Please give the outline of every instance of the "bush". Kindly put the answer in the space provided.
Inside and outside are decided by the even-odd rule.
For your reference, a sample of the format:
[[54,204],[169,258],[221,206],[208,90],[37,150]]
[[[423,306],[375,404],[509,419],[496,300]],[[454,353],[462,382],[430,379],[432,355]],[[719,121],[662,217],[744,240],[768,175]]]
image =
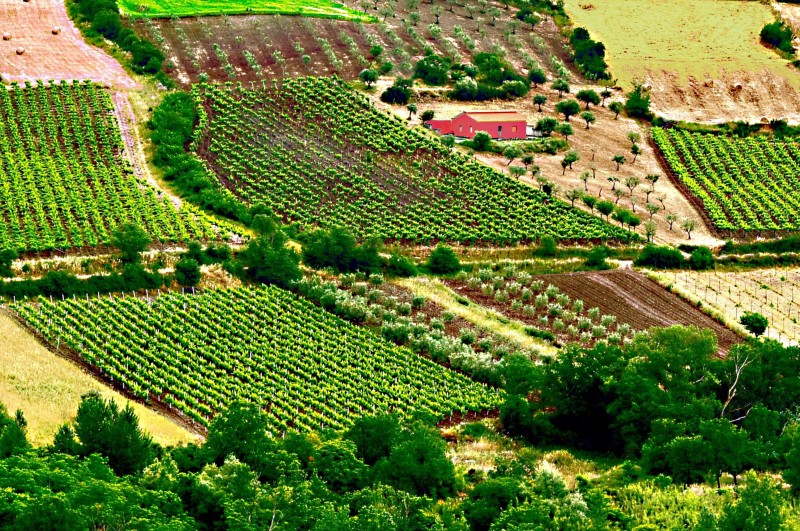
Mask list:
[[792,39],[793,37],[791,28],[779,21],[775,21],[764,26],[761,31],[760,37],[763,42],[772,46],[784,52],[789,53],[793,53]]
[[302,251],[303,262],[307,265],[314,268],[331,268],[338,272],[350,272],[361,271],[367,273],[379,273],[382,264],[377,243],[371,242],[359,245],[354,235],[347,228],[335,227],[329,230],[318,230],[304,236]]
[[411,88],[412,81],[401,78],[397,78],[392,86],[386,89],[381,95],[380,100],[386,103],[398,105],[405,105],[410,101],[412,94]]
[[603,44],[591,39],[588,31],[583,28],[576,28],[572,33],[570,37],[570,42],[574,50],[574,58],[575,62],[586,76],[591,79],[610,79],[612,75],[607,71],[608,66],[604,59],[605,53],[605,48]]
[[202,277],[199,264],[196,260],[189,258],[184,258],[177,262],[175,266],[175,279],[181,286],[192,287],[197,285],[200,281]]
[[693,270],[706,270],[714,267],[715,259],[708,247],[699,247],[691,253],[689,262],[690,266]]
[[585,261],[585,265],[592,268],[605,270],[611,267],[605,260],[610,256],[611,252],[608,247],[602,245],[594,247],[588,254]]
[[417,275],[417,267],[411,259],[402,255],[392,254],[386,262],[385,270],[388,275],[396,277],[412,277]]
[[625,109],[628,115],[635,118],[639,118],[650,119],[652,116],[650,112],[650,94],[641,84],[637,84],[633,90],[627,94],[627,99],[625,105]]
[[447,84],[448,80],[448,72],[451,66],[452,60],[448,58],[435,55],[430,55],[421,59],[415,66],[413,77],[417,79],[421,79],[427,85],[439,86]]
[[7,249],[0,251],[0,277],[13,277],[14,275],[11,267],[13,262],[17,257],[17,253],[13,250]]
[[430,271],[435,274],[451,274],[460,270],[460,263],[457,256],[452,249],[440,243],[432,252],[428,260],[427,265]]
[[476,151],[488,151],[491,147],[493,143],[491,136],[487,132],[483,131],[478,131],[473,138],[471,143],[472,147]]
[[538,246],[536,250],[536,255],[543,257],[556,257],[558,250],[557,243],[554,237],[549,235],[546,235],[541,238]]
[[744,312],[739,321],[748,331],[757,337],[761,336],[766,330],[768,326],[768,319],[764,316],[755,312]]
[[682,268],[685,262],[682,254],[678,250],[664,246],[646,245],[634,262],[634,265],[639,266],[666,269]]

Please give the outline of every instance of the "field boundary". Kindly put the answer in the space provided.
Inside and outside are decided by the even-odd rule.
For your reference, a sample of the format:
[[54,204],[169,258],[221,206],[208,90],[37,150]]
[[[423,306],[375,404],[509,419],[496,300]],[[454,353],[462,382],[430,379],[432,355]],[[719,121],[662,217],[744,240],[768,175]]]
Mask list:
[[109,387],[131,401],[137,403],[174,421],[191,433],[203,437],[207,437],[207,429],[184,416],[177,409],[172,409],[166,404],[157,399],[142,400],[125,389],[97,368],[92,367],[76,352],[69,347],[61,348],[56,348],[40,333],[32,327],[17,313],[5,307],[0,307],[0,312],[6,315],[34,337],[42,346],[55,355],[70,362],[99,382]]

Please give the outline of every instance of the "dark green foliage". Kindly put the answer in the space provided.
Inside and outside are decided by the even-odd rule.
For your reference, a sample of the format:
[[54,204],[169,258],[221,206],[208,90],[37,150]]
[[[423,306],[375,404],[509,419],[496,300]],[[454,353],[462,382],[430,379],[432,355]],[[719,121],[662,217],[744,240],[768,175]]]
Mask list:
[[239,262],[244,268],[245,274],[249,279],[266,284],[274,284],[280,287],[287,288],[291,287],[294,281],[299,280],[302,276],[299,268],[300,256],[291,248],[286,245],[287,239],[283,232],[277,231],[271,235],[261,235],[250,242],[247,247],[238,257]]
[[23,453],[30,449],[30,444],[27,440],[26,435],[26,430],[27,424],[21,411],[18,409],[13,419],[7,412],[4,405],[0,403],[0,459],[4,459],[10,456]]
[[543,257],[554,257],[557,255],[558,249],[557,243],[554,237],[548,235],[541,238],[538,246],[536,250],[536,255]]
[[147,272],[141,264],[127,264],[121,273],[112,273],[108,275],[97,275],[82,279],[70,273],[63,271],[50,271],[40,279],[4,282],[0,282],[0,296],[19,299],[35,297],[40,295],[49,296],[68,296],[115,292],[136,292],[148,289],[156,289],[164,285],[164,277],[158,273]]
[[591,89],[584,89],[579,91],[576,95],[576,99],[586,104],[586,109],[588,109],[590,104],[598,105],[601,101],[600,95],[595,91]]
[[537,131],[541,131],[544,136],[550,136],[559,124],[558,120],[552,117],[545,117],[537,121],[535,128]]
[[611,255],[611,250],[605,246],[601,245],[593,248],[587,255],[585,262],[584,262],[586,266],[594,269],[603,270],[610,269],[611,266],[607,263],[606,259]]
[[744,312],[739,321],[749,332],[758,337],[762,335],[766,330],[768,326],[768,319],[759,313],[753,312]]
[[520,481],[514,478],[499,478],[495,479],[489,479],[479,484],[471,491],[467,500],[463,505],[464,514],[473,531],[488,531],[492,523],[513,503],[519,502],[524,496],[524,490]]
[[448,80],[448,72],[451,68],[452,62],[451,58],[434,55],[428,55],[417,62],[415,66],[413,77],[416,79],[421,79],[426,85],[439,86],[447,84]]
[[[650,119],[652,115],[650,111],[650,93],[641,84],[637,84],[632,91],[627,94],[627,98],[625,104],[625,109],[629,117]],[[615,112],[617,110],[611,109]]]
[[182,286],[191,287],[195,286],[200,282],[202,275],[198,262],[193,259],[184,258],[178,261],[175,265],[175,280]]
[[689,261],[690,267],[694,270],[706,270],[714,267],[715,259],[708,247],[701,246],[694,250],[691,254]]
[[794,50],[792,43],[793,36],[791,28],[780,20],[767,24],[763,27],[760,33],[760,37],[763,42],[778,49],[783,52],[791,54]]
[[461,266],[458,258],[452,249],[440,243],[431,253],[428,260],[427,266],[432,273],[445,275],[454,273],[460,270]]
[[605,55],[605,48],[603,44],[591,39],[588,31],[584,28],[576,28],[572,33],[570,37],[570,42],[574,50],[574,58],[575,62],[586,76],[591,79],[610,79],[611,75],[608,71],[608,66],[604,59]]
[[401,78],[397,78],[394,83],[381,94],[380,99],[386,103],[398,105],[404,105],[408,103],[412,96],[411,85],[413,81]]
[[739,491],[739,498],[737,502],[725,506],[717,523],[717,528],[721,531],[733,530],[756,531],[779,531],[786,528],[786,523],[781,513],[783,505],[782,494],[769,476],[760,477],[753,472],[747,474],[746,486]]
[[670,247],[664,246],[646,245],[640,254],[634,262],[634,265],[642,267],[650,267],[664,269],[669,269],[682,268],[685,261],[682,254],[677,250]]
[[196,117],[195,103],[190,95],[183,93],[173,93],[167,95],[154,111],[153,117],[148,123],[148,127],[152,130],[151,139],[156,148],[153,160],[154,164],[164,171],[164,178],[175,185],[182,197],[200,206],[223,216],[239,220],[246,224],[251,223],[251,216],[246,207],[240,203],[230,194],[222,190],[208,174],[203,164],[193,156],[185,152],[184,146],[191,140]]
[[367,88],[370,88],[372,84],[376,82],[379,78],[379,74],[376,70],[372,69],[363,69],[359,75],[359,79],[366,84]]
[[487,132],[483,131],[478,131],[473,138],[471,143],[471,147],[476,151],[488,151],[491,147],[493,143],[491,136]]
[[111,244],[120,251],[122,261],[126,263],[135,263],[139,262],[141,253],[147,249],[151,242],[150,237],[145,230],[138,226],[133,224],[126,224],[119,227],[112,233]]
[[543,69],[537,67],[529,71],[528,78],[530,82],[537,86],[543,84],[547,82],[547,78],[545,73]]
[[569,121],[570,117],[580,112],[580,104],[575,100],[571,99],[562,101],[556,104],[555,109],[558,113],[564,114],[566,120]]
[[339,227],[335,227],[329,230],[317,230],[303,236],[303,262],[308,266],[319,269],[324,268],[331,268],[338,272],[349,272],[360,271],[368,273],[375,273],[380,271],[382,262],[378,253],[379,245],[375,242],[358,243],[355,237],[349,230]]
[[403,278],[408,277],[412,277],[417,275],[417,268],[413,260],[405,256],[398,254],[392,254],[387,261],[385,267],[385,272],[390,276]]
[[[466,100],[483,101],[498,98],[514,99],[526,95],[530,90],[528,78],[517,73],[512,64],[503,58],[494,53],[480,52],[473,57],[473,62],[477,70],[474,74],[474,79],[463,79],[456,83],[454,90],[448,93],[451,98],[459,100]],[[467,75],[474,73],[466,71]]]
[[384,416],[363,417],[355,421],[352,427],[345,433],[345,437],[356,445],[356,455],[370,466],[385,458],[389,457],[392,443],[401,431],[401,425],[396,415],[382,415]]
[[0,277],[13,277],[14,275],[11,267],[13,262],[17,257],[16,251],[10,249],[0,250]]
[[61,448],[66,448],[73,444],[80,456],[99,454],[107,458],[109,466],[119,475],[138,474],[156,457],[152,439],[139,428],[138,418],[130,405],[121,410],[111,399],[107,401],[98,394],[93,392],[83,396],[77,412],[74,428],[74,433],[77,438],[74,444],[68,441],[66,434],[62,432]]

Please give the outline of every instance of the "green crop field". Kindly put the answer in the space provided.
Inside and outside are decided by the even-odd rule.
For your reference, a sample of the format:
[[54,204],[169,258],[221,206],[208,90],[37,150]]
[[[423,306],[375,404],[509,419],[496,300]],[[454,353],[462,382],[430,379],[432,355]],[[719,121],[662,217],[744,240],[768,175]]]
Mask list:
[[79,248],[108,243],[112,232],[119,224],[133,222],[144,228],[158,241],[184,241],[214,237],[207,222],[185,210],[178,211],[168,199],[157,197],[155,190],[137,181],[122,154],[122,142],[110,95],[94,84],[79,83],[50,86],[41,83],[25,88],[17,84],[12,90],[0,90],[0,249],[27,251]]
[[653,137],[675,176],[701,204],[717,229],[749,231],[768,230],[796,230],[800,228],[800,184],[796,178],[800,173],[800,144],[793,140],[777,141],[767,137],[738,138],[682,131],[653,128]]
[[596,239],[630,240],[631,234],[570,206],[494,170],[416,130],[409,129],[403,120],[377,111],[366,98],[334,78],[305,78],[284,81],[281,87],[250,90],[212,85],[198,85],[194,91],[201,116],[194,143],[198,155],[205,159],[221,183],[247,204],[265,204],[288,220],[304,227],[346,225],[362,236],[416,242],[430,240],[493,242],[530,241],[548,234],[567,240]]
[[375,18],[330,0],[279,0],[275,1],[235,0],[120,0],[119,5],[122,12],[130,16],[159,18],[175,16],[181,17],[198,16],[217,16],[225,14],[259,14],[308,16],[366,22],[374,22]]
[[275,431],[292,427],[305,429],[342,428],[361,413],[422,411],[441,417],[454,411],[475,411],[496,406],[499,400],[495,392],[406,349],[392,346],[363,328],[358,328],[277,287],[212,291],[198,296],[167,294],[150,301],[133,297],[57,301],[39,300],[38,304],[17,304],[14,309],[57,348],[69,348],[116,385],[141,398],[158,401],[175,408],[202,425],[236,399],[255,401],[265,408]]

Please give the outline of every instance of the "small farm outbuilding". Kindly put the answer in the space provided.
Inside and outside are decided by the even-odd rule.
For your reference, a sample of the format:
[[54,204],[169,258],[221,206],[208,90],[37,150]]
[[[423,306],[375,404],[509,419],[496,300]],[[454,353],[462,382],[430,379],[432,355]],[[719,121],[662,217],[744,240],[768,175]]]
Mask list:
[[527,126],[525,118],[519,113],[515,111],[470,111],[461,113],[449,120],[442,120],[432,119],[424,123],[442,135],[450,134],[459,137],[473,138],[478,131],[485,131],[494,139],[525,139],[527,135]]

